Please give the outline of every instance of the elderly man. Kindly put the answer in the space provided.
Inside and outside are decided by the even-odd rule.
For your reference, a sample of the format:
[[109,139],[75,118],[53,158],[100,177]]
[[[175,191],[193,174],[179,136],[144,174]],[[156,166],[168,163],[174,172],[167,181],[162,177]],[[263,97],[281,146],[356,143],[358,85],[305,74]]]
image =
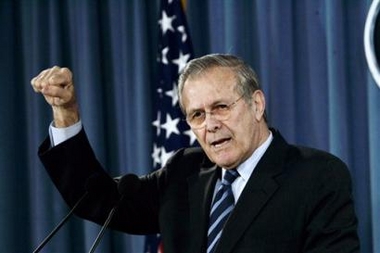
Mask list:
[[[323,151],[288,144],[277,130],[268,127],[265,112],[265,98],[254,71],[241,59],[232,55],[214,54],[191,60],[179,78],[179,94],[180,104],[188,123],[198,140],[201,148],[185,148],[178,150],[162,169],[138,178],[138,187],[125,185],[126,191],[132,191],[121,202],[109,227],[114,229],[135,234],[161,233],[165,253],[228,252],[244,253],[279,252],[359,252],[359,242],[357,234],[357,223],[351,191],[351,180],[346,165],[336,157]],[[54,67],[44,71],[32,80],[34,90],[41,93],[52,107],[54,118],[50,135],[40,147],[39,155],[50,176],[68,204],[73,206],[87,190],[90,194],[79,207],[76,214],[81,217],[102,224],[118,196],[118,192],[111,189],[117,184],[105,172],[97,160],[90,146],[80,120],[71,72],[65,68]],[[104,190],[102,195],[91,187],[87,187],[88,180],[94,177]]]

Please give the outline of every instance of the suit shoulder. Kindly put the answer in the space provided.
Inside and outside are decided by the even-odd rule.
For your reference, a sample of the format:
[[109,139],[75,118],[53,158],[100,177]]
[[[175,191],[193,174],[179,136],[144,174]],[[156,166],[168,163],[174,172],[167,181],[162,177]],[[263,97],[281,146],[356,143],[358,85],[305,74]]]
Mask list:
[[341,164],[342,166],[346,166],[345,164],[340,158],[333,154],[326,151],[309,147],[293,145],[291,145],[291,158],[298,160],[301,162],[308,162],[318,164],[324,163],[328,163]]
[[206,156],[203,150],[199,147],[191,147],[189,148],[182,148],[176,151],[173,156],[172,156],[168,162],[171,162],[179,160],[181,161],[188,160],[202,160],[206,158]]
[[298,152],[300,156],[301,156],[304,158],[311,159],[315,158],[324,159],[339,159],[338,157],[326,151],[310,147],[303,146],[299,145],[290,145],[291,147],[292,148]]
[[289,163],[290,166],[294,166],[300,168],[306,172],[316,175],[315,179],[320,177],[324,179],[335,180],[342,181],[350,181],[350,173],[348,168],[346,164],[337,156],[326,151],[308,147],[292,145],[290,150]]
[[176,151],[172,157],[168,160],[164,167],[164,169],[171,171],[173,170],[177,171],[178,170],[182,171],[182,173],[185,173],[185,171],[192,171],[195,169],[199,170],[200,167],[205,165],[212,164],[212,163],[208,158],[204,151],[199,147],[192,147],[190,148],[182,148]]

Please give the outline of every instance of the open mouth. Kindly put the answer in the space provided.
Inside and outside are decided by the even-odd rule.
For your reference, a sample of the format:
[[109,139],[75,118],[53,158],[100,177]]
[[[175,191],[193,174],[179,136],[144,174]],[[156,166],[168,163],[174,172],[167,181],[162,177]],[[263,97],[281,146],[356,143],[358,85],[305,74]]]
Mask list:
[[224,139],[220,139],[215,141],[211,143],[212,146],[216,148],[220,148],[221,147],[227,143],[232,139],[230,138],[222,138]]

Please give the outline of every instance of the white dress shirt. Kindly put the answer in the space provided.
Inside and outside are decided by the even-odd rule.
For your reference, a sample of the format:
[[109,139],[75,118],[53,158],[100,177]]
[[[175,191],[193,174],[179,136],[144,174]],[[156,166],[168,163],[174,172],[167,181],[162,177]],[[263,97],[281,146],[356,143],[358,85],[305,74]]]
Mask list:
[[[256,149],[252,155],[245,161],[240,165],[236,168],[240,176],[235,179],[231,186],[232,190],[235,200],[235,205],[238,200],[240,196],[250,177],[259,161],[269,146],[273,139],[273,135],[271,131],[266,141]],[[216,184],[214,195],[214,197],[221,183],[221,180],[219,179]],[[226,169],[222,169],[222,178],[221,176],[222,179],[226,171]]]
[[58,128],[54,127],[54,122],[51,123],[49,127],[49,133],[51,144],[52,148],[53,147],[69,139],[77,134],[81,131],[82,127],[82,124],[80,119],[78,122],[68,127],[64,128]]

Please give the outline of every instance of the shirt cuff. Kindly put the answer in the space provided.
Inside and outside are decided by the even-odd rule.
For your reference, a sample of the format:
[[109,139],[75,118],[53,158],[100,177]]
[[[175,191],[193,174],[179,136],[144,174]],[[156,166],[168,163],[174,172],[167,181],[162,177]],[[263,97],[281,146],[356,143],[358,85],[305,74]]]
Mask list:
[[55,128],[53,122],[52,122],[49,127],[49,132],[51,144],[52,147],[56,146],[78,134],[81,130],[82,128],[82,124],[80,119],[78,122],[68,127],[64,128]]

